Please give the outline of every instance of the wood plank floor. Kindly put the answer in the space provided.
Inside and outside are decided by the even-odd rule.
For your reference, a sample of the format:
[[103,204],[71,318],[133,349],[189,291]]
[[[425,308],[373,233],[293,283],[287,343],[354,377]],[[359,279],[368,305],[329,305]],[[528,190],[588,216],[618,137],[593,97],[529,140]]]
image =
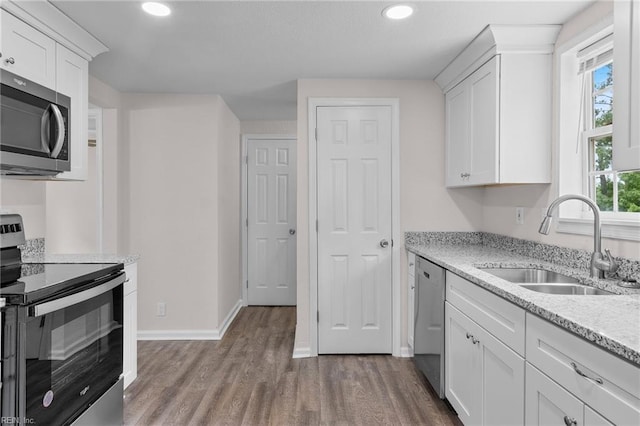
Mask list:
[[327,424],[346,425],[460,425],[459,420],[435,394],[409,360],[380,355],[323,356],[305,359],[292,359],[295,325],[295,307],[248,307],[242,309],[222,341],[139,341],[138,346],[138,379],[125,391],[125,425],[323,425]]

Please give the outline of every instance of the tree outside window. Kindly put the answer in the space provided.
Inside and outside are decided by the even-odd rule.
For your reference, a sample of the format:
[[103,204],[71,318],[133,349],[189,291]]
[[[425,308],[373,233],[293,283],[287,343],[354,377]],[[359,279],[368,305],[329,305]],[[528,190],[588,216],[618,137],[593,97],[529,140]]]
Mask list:
[[613,63],[608,63],[594,70],[589,73],[590,100],[587,112],[586,129],[583,134],[588,142],[588,160],[589,180],[588,184],[590,197],[595,200],[600,210],[614,212],[640,212],[640,171],[618,171],[613,169],[611,161],[613,152],[612,141],[614,119],[613,102],[614,85],[613,78]]

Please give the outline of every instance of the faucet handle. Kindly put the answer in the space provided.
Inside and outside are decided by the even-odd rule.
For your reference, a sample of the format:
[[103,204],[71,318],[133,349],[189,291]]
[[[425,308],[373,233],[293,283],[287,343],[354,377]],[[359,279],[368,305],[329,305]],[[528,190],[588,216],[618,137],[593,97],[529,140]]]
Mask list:
[[608,265],[607,272],[613,273],[618,269],[619,265],[615,260],[611,254],[610,250],[609,249],[605,249],[606,257],[607,255]]

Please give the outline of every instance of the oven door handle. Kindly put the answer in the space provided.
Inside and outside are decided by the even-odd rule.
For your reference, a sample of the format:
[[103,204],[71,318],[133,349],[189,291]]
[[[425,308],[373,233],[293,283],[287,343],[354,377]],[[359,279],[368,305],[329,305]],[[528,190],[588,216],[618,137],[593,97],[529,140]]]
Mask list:
[[37,317],[69,307],[95,297],[107,292],[124,283],[125,278],[125,274],[123,273],[111,280],[95,287],[67,296],[33,306],[30,312],[30,317]]

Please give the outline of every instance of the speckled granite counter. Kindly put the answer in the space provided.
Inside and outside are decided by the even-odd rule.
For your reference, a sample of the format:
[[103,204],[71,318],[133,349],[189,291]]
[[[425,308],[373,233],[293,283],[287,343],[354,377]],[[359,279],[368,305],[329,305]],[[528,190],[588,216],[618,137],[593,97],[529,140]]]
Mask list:
[[[536,257],[516,253],[509,247],[502,247],[495,243],[495,235],[476,233],[437,233],[437,238],[422,238],[416,233],[406,233],[405,244],[407,250],[423,257],[535,314],[556,324],[631,362],[640,365],[640,290],[619,287],[614,280],[600,280],[589,278],[588,269],[565,266],[575,261],[574,256],[564,262],[560,252],[556,254],[559,261],[550,262]],[[609,296],[563,295],[550,295],[529,290],[478,269],[478,267],[541,267],[578,278],[581,283],[604,289],[617,294]],[[636,273],[637,261],[630,261],[626,266],[631,272]]]
[[31,255],[23,255],[22,261],[27,264],[32,263],[122,263],[126,265],[137,262],[140,256],[139,255],[101,254],[33,254]]

